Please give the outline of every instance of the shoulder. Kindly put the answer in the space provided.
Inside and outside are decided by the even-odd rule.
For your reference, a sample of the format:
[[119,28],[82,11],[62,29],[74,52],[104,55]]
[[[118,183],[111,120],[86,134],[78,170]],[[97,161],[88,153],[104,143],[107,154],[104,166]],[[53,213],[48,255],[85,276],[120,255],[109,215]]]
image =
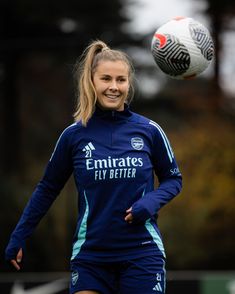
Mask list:
[[76,122],[74,123],[73,123],[65,128],[62,132],[62,134],[71,134],[78,131],[82,129],[83,127],[81,123],[82,122]]
[[135,123],[140,127],[144,128],[152,137],[153,138],[157,139],[158,138],[165,140],[166,139],[166,135],[164,131],[160,125],[156,122],[151,119],[137,113],[133,112],[132,113],[132,117],[131,121]]
[[82,130],[84,128],[80,122],[76,122],[66,127],[61,133],[58,139],[58,143],[60,141],[71,141],[71,140],[74,136],[76,134]]
[[152,132],[161,132],[159,133],[163,132],[163,131],[160,125],[156,122],[152,120],[151,119],[137,113],[133,112],[132,111],[132,116],[131,121],[142,126],[147,128],[148,129]]
[[81,128],[82,130],[82,125],[79,123],[73,123],[65,128],[61,133],[55,145],[55,147],[51,157],[50,160],[51,161],[55,154],[57,150],[58,151],[64,150],[70,148],[73,144],[75,136],[73,135],[76,134]]
[[129,121],[131,121],[131,122],[145,126],[148,126],[150,121],[151,120],[146,117],[135,112],[131,112],[132,115]]

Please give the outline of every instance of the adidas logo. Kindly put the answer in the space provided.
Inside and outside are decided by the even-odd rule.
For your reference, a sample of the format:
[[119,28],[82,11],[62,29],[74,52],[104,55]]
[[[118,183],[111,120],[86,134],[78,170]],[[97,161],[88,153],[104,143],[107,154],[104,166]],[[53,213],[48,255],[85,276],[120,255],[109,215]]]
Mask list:
[[162,288],[160,283],[157,283],[153,289],[155,291],[162,292]]
[[82,151],[85,152],[85,157],[88,158],[92,157],[92,151],[96,149],[95,148],[94,146],[90,141],[83,149]]

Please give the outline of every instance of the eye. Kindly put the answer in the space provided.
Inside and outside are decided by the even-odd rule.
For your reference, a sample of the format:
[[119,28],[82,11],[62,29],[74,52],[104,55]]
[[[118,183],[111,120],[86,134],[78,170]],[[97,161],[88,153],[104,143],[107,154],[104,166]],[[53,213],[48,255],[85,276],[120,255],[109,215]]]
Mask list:
[[120,82],[126,82],[127,80],[127,78],[123,77],[122,77],[117,80]]
[[109,81],[110,79],[110,77],[108,76],[104,76],[100,78],[102,79],[101,80],[105,81]]

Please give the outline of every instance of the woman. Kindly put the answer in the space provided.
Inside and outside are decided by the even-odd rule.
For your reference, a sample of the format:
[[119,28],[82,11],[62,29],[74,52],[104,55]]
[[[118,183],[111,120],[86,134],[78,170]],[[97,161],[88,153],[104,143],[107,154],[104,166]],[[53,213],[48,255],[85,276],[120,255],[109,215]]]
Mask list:
[[[65,129],[58,140],[43,177],[33,194],[24,211],[20,220],[11,236],[6,252],[6,259],[10,261],[16,269],[20,269],[25,242],[57,196],[73,172],[79,195],[79,213],[72,251],[70,293],[83,294],[112,294],[116,293],[125,294],[142,294],[165,293],[165,254],[159,230],[156,221],[158,211],[175,196],[181,191],[181,176],[168,140],[165,134],[158,124],[142,116],[130,111],[129,105],[133,92],[133,68],[128,58],[123,52],[111,49],[101,41],[94,41],[87,48],[77,69],[79,84],[78,88],[79,96],[77,108],[75,115],[75,123]],[[154,190],[154,171],[158,177],[160,185]]]

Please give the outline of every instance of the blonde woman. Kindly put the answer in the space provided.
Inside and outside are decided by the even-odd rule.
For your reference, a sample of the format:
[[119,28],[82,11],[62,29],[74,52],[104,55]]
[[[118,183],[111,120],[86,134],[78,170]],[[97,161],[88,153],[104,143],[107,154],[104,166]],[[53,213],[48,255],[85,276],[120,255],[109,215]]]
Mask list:
[[[25,246],[25,242],[49,208],[73,172],[79,195],[79,199],[77,227],[74,236],[71,258],[71,273],[70,294],[148,294],[165,293],[165,252],[158,226],[156,221],[158,212],[161,208],[179,193],[181,189],[181,175],[172,150],[166,135],[157,123],[131,111],[129,105],[133,95],[133,68],[127,55],[121,51],[111,49],[103,41],[94,41],[88,46],[76,68],[75,76],[78,83],[78,101],[76,111],[74,115],[75,123],[65,129],[57,141],[54,151],[45,170],[45,174],[35,190],[11,236],[6,252],[6,257],[18,271],[21,267],[21,263]],[[159,180],[159,186],[154,188],[154,172]]]

